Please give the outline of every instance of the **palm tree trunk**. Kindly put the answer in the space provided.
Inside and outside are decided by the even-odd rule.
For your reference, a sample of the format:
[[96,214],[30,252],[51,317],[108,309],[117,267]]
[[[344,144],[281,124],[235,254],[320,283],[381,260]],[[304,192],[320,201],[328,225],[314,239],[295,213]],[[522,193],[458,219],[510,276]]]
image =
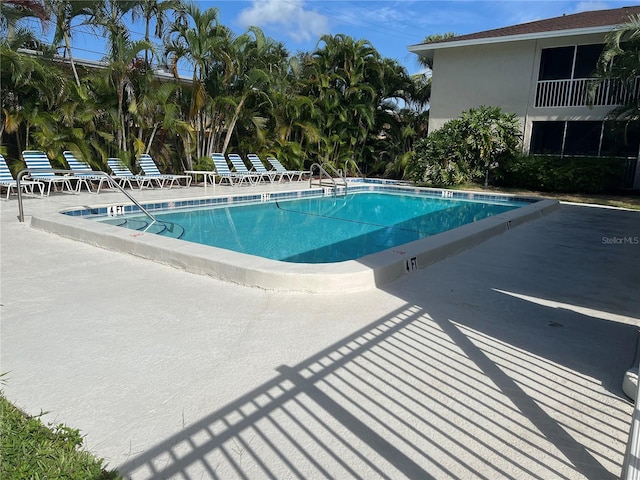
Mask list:
[[152,145],[155,135],[158,129],[159,124],[155,123],[148,142],[146,147],[145,152],[146,153],[148,154]]
[[188,133],[187,135],[183,136],[183,144],[185,151],[185,155],[187,164],[189,167],[189,169],[191,169],[193,164],[192,158],[191,145],[191,137]]
[[64,35],[65,47],[69,57],[69,61],[72,69],[75,81],[77,86],[80,87],[80,83],[75,64],[73,58],[71,50],[70,41],[66,31],[64,31]]
[[213,151],[215,140],[217,133],[214,128],[215,124],[212,117],[212,119],[210,128],[210,132],[208,136],[207,149],[206,147],[205,155],[210,156],[213,152]]
[[241,99],[236,108],[234,114],[227,130],[221,153],[225,153],[229,143],[237,122],[239,118],[243,105],[247,97],[245,94]]

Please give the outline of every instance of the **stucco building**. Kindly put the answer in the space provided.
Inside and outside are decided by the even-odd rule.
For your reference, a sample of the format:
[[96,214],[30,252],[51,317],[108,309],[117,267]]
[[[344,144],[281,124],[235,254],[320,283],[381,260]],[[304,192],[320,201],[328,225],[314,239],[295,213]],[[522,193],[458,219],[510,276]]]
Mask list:
[[483,105],[500,107],[504,112],[515,113],[523,128],[523,149],[525,153],[596,156],[616,156],[629,158],[625,185],[640,188],[640,127],[636,126],[627,131],[626,139],[605,120],[610,111],[640,93],[640,77],[636,82],[634,91],[624,91],[617,82],[604,83],[597,91],[594,102],[590,105],[587,93],[589,82],[604,46],[606,35],[620,25],[629,22],[629,15],[640,15],[640,5],[608,10],[590,11],[532,22],[410,46],[409,50],[432,61],[433,69],[429,130],[433,131],[470,108]]

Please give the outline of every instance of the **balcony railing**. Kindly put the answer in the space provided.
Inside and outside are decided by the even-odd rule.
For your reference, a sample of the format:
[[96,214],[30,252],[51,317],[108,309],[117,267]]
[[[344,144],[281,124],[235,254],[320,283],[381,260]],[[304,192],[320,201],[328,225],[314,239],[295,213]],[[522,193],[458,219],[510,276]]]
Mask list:
[[550,107],[573,107],[596,106],[621,106],[640,95],[640,77],[637,77],[632,89],[625,88],[620,80],[614,79],[607,79],[596,87],[592,102],[589,91],[595,79],[575,79],[538,81],[536,90],[535,107],[541,108]]

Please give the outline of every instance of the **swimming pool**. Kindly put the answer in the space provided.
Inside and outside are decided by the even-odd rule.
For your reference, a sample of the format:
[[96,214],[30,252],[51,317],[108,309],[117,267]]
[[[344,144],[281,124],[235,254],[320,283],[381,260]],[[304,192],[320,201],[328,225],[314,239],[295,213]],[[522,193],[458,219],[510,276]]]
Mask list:
[[[480,243],[493,236],[506,233],[518,225],[555,211],[560,204],[554,200],[536,200],[506,195],[494,195],[481,192],[454,191],[387,184],[351,182],[348,188],[349,193],[363,192],[390,193],[506,205],[515,201],[525,205],[439,233],[433,232],[428,236],[374,253],[367,254],[357,259],[325,263],[297,263],[273,259],[178,239],[183,233],[183,226],[161,223],[146,230],[133,230],[91,220],[110,218],[119,223],[129,214],[141,215],[136,205],[115,202],[124,198],[120,195],[90,196],[75,207],[69,206],[74,197],[64,197],[66,206],[45,214],[32,216],[30,226],[106,249],[140,257],[187,271],[242,285],[272,290],[323,293],[357,291],[378,287]],[[289,200],[324,197],[331,202],[342,200],[340,196],[335,198],[322,188],[308,188],[293,184],[253,186],[249,189],[219,189],[212,194],[197,197],[198,187],[177,191],[136,191],[135,195],[152,215],[214,207],[226,207],[277,202],[282,206]],[[165,228],[172,231],[169,236],[157,235],[151,231]],[[276,232],[277,237],[288,241],[288,233]],[[382,232],[391,230],[387,224]],[[254,224],[263,223],[256,218]]]
[[287,199],[241,205],[178,208],[174,203],[169,209],[153,212],[158,224],[153,225],[147,216],[132,214],[98,219],[106,223],[136,230],[144,230],[183,240],[276,260],[297,263],[329,263],[353,260],[439,233],[529,204],[523,201],[498,201],[440,198],[423,194],[390,192],[370,192],[366,191],[339,196],[322,196],[291,200]]

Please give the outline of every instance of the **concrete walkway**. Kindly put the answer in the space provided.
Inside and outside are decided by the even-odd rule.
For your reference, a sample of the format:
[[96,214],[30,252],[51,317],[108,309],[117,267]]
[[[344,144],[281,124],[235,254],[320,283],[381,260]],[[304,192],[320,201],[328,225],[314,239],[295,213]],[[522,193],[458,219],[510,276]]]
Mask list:
[[[237,286],[41,232],[29,226],[29,215],[96,201],[97,196],[55,194],[51,198],[26,200],[27,223],[19,224],[15,199],[1,204],[1,372],[8,372],[4,394],[31,415],[46,411],[43,421],[81,429],[88,449],[130,478],[233,479],[344,478],[461,478],[614,479],[620,473],[633,406],[621,392],[622,376],[634,359],[640,315],[640,244],[640,213],[566,204],[559,211],[511,230],[472,249],[408,275],[382,289],[340,295],[285,294]],[[203,194],[202,186],[188,189],[142,192],[141,200]]]

